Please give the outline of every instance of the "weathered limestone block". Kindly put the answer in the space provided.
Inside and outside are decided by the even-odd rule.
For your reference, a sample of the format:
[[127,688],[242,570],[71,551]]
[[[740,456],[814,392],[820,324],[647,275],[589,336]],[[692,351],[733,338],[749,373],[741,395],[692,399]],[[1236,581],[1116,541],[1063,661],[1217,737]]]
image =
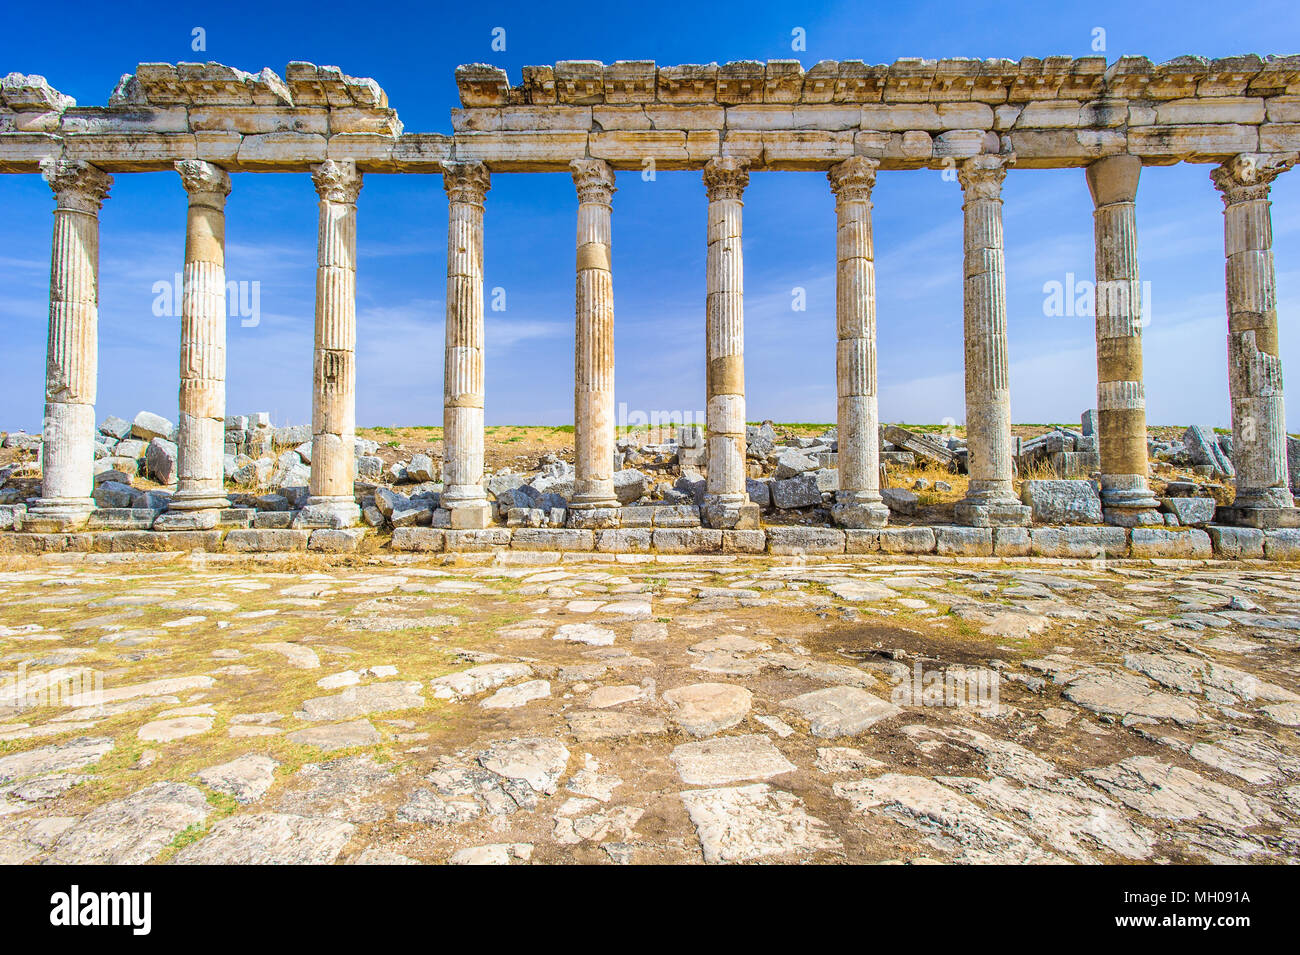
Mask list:
[[1163,512],[1174,515],[1180,525],[1190,526],[1207,524],[1214,520],[1216,507],[1215,499],[1206,497],[1174,497],[1160,499],[1161,508]]
[[1211,540],[1204,531],[1194,529],[1182,530],[1152,527],[1134,527],[1131,531],[1130,544],[1131,556],[1135,558],[1186,558],[1205,559],[1213,556]]
[[836,529],[798,526],[775,526],[767,528],[767,540],[768,552],[773,555],[840,554],[845,552],[846,544],[845,531]]
[[674,554],[704,553],[721,551],[723,530],[704,528],[659,528],[652,531],[652,546],[656,552]]
[[1032,556],[1063,558],[1086,559],[1102,557],[1123,557],[1128,551],[1128,540],[1126,530],[1121,527],[1035,527],[1030,530]]
[[1073,480],[1029,480],[1022,483],[1021,500],[1032,509],[1032,515],[1034,523],[1053,524],[1098,524],[1102,522],[1102,501],[1091,481]]
[[1300,561],[1300,530],[1292,529],[1272,529],[1263,531],[1264,536],[1263,547],[1265,557],[1270,560],[1285,561]]
[[394,551],[411,552],[439,552],[445,549],[445,531],[441,529],[421,527],[403,527],[395,529],[393,533],[391,546]]
[[557,551],[589,551],[595,548],[595,531],[569,528],[520,528],[514,529],[509,546],[514,550]]
[[1029,556],[1032,551],[1032,544],[1029,527],[994,527],[993,532],[993,546],[995,556],[1011,557],[1016,556]]
[[649,528],[624,528],[600,530],[595,532],[595,550],[604,553],[647,553],[651,550],[652,532]]
[[1209,525],[1205,529],[1210,538],[1215,557],[1222,559],[1261,559],[1265,557],[1265,532],[1254,528]]
[[970,527],[938,526],[933,529],[936,541],[936,553],[943,556],[991,556],[993,552],[993,529],[989,527]]
[[255,529],[235,529],[226,533],[223,544],[224,550],[236,552],[306,551],[312,531],[304,529],[283,529],[271,530]]

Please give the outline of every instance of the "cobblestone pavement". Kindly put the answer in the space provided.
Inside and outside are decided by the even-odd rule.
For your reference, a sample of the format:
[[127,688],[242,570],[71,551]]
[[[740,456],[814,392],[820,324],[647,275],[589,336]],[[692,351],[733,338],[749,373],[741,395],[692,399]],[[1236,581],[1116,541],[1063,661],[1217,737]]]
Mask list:
[[720,862],[1290,862],[1300,856],[1300,574],[1279,566],[725,560],[567,561],[543,566],[460,565],[426,560],[166,558],[7,561],[0,565],[0,862],[681,863]]

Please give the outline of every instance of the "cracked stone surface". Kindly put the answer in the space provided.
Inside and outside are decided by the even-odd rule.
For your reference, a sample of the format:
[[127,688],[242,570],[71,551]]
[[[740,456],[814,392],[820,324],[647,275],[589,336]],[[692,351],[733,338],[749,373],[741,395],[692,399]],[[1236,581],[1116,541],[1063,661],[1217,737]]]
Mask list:
[[0,863],[629,864],[939,861],[957,863],[1288,863],[1300,859],[1300,575],[1282,565],[1183,563],[819,557],[568,557],[506,553],[374,557],[361,565],[308,556],[291,574],[269,559],[132,555],[49,556],[0,562]]

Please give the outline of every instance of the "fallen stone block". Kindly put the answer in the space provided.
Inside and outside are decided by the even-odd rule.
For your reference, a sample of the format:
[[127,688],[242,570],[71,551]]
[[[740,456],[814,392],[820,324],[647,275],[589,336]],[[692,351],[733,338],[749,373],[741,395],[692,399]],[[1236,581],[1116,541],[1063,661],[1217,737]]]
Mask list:
[[1160,499],[1162,511],[1175,517],[1180,525],[1189,526],[1208,524],[1215,518],[1216,502],[1213,498],[1201,497],[1169,497]]
[[169,420],[151,412],[141,411],[133,420],[130,432],[133,437],[146,443],[151,441],[155,438],[170,440],[174,438],[176,431],[176,426]]
[[821,505],[822,501],[821,492],[817,485],[817,480],[813,472],[805,472],[794,477],[772,481],[770,486],[772,502],[778,509],[794,509]]
[[932,464],[938,465],[946,468],[952,465],[954,458],[954,453],[937,439],[894,425],[886,425],[883,430],[883,438],[901,449]]
[[891,512],[906,516],[914,516],[918,513],[919,503],[917,495],[909,490],[898,488],[882,488],[880,492],[884,502],[889,508]]

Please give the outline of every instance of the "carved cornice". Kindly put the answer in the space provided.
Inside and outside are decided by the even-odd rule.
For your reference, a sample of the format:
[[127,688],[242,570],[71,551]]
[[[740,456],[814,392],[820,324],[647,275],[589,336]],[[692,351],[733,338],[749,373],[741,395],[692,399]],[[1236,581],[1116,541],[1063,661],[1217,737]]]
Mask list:
[[709,201],[728,199],[740,200],[749,181],[748,165],[745,160],[734,156],[721,156],[710,159],[705,166],[703,176]]
[[576,187],[580,203],[594,203],[610,205],[615,188],[615,174],[609,163],[598,159],[576,159],[570,162],[573,180]]
[[1211,171],[1210,175],[1226,206],[1248,201],[1268,199],[1273,180],[1296,164],[1298,157],[1296,153],[1277,154],[1241,154],[1223,163]]
[[861,156],[856,156],[845,160],[830,169],[827,175],[833,193],[839,201],[869,201],[876,179],[876,174],[879,164],[877,160]]
[[356,202],[364,180],[354,161],[344,161],[328,160],[323,163],[311,166],[312,179],[319,196],[323,200],[337,203],[352,204]]
[[486,166],[480,162],[442,162],[444,188],[450,202],[482,206],[487,192],[490,190],[490,174]]
[[94,215],[98,214],[113,182],[113,177],[97,167],[80,160],[59,160],[47,159],[40,162],[42,176],[55,193],[57,208],[82,212]]
[[223,208],[232,187],[229,174],[219,166],[200,160],[182,160],[174,164],[192,204],[206,205],[219,209]]
[[1010,165],[1015,163],[1014,153],[1001,155],[980,155],[961,160],[958,164],[958,179],[967,200],[978,199],[1000,199],[1002,185]]

